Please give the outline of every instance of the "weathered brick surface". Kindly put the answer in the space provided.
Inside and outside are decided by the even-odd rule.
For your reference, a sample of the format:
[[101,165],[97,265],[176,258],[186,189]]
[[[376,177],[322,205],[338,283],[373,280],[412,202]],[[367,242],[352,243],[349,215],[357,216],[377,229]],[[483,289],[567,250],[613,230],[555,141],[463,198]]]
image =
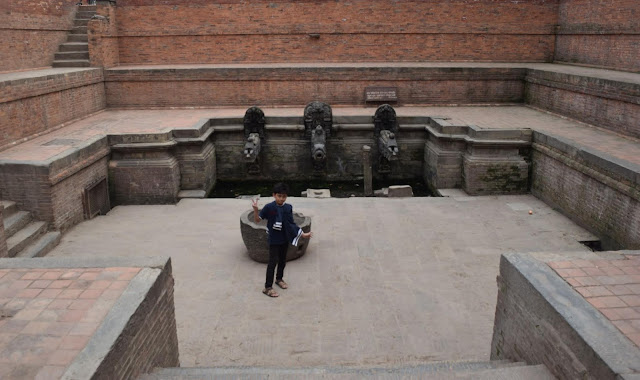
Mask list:
[[[515,3],[507,0],[401,1],[366,0],[321,2],[315,1],[199,1],[175,0],[159,4],[148,1],[119,1],[117,8],[119,57],[122,64],[265,62],[406,61],[422,60],[437,61],[466,60],[505,61],[549,61],[553,56],[553,37],[557,11],[557,1],[526,0]],[[309,35],[318,34],[318,39]]]
[[137,154],[126,154],[115,153],[109,163],[109,180],[110,194],[113,206],[121,204],[171,204],[176,203],[178,193],[180,189],[180,170],[178,160],[167,152],[155,152],[151,151]]
[[343,67],[233,68],[202,68],[170,70],[140,70],[116,69],[107,71],[105,85],[109,107],[188,106],[234,106],[243,107],[248,104],[271,105],[305,105],[311,101],[320,99],[330,104],[365,104],[365,88],[369,86],[392,86],[398,88],[398,104],[464,104],[522,102],[524,86],[525,69],[479,68],[393,67]]
[[97,7],[97,15],[105,17],[102,19],[93,19],[88,22],[88,30],[89,37],[88,41],[90,61],[92,66],[103,67],[110,67],[119,65],[118,44],[116,24],[117,24],[115,8],[113,5],[100,3]]
[[619,82],[592,77],[578,76],[539,70],[530,70],[526,77],[525,100],[528,104],[626,135],[636,138],[640,137],[640,87],[636,84]]
[[637,19],[640,12],[640,3],[635,0],[559,0],[558,25],[555,55],[555,60],[558,61],[606,67],[623,70],[640,71],[640,24]]
[[133,379],[142,374],[150,372],[156,367],[180,367],[178,348],[177,330],[175,318],[174,295],[174,280],[172,276],[170,265],[162,271],[143,301],[132,316],[121,335],[95,372],[93,379]]
[[51,191],[51,200],[53,215],[53,219],[52,224],[55,229],[64,231],[72,226],[81,222],[85,219],[83,201],[82,199],[85,188],[99,180],[107,177],[108,157],[101,153],[102,158],[92,163],[88,162],[84,163],[85,167],[63,180],[53,185]]
[[4,1],[0,3],[0,38],[3,42],[0,46],[0,71],[22,70],[40,67],[50,66],[60,43],[65,41],[67,32],[71,29],[76,0],[43,1],[35,0],[21,0],[19,1]]
[[[0,257],[7,257],[8,255],[8,250],[6,242],[5,232],[4,227],[4,223],[0,223]],[[1,203],[0,206],[0,221],[4,220],[3,219],[3,215],[4,207]]]
[[640,190],[637,184],[632,184],[622,179],[613,178],[605,171],[596,168],[551,148],[534,144],[532,179],[532,194],[560,210],[579,224],[586,227],[599,237],[605,245],[612,248],[636,249],[640,248]]
[[203,190],[208,193],[214,187],[216,180],[216,157],[214,144],[211,141],[207,140],[200,144],[189,144],[179,145],[176,150],[176,157],[179,163],[180,175],[181,179],[180,184],[180,190]]
[[61,124],[87,115],[105,108],[106,102],[102,72],[96,69],[78,72],[45,76],[13,81],[0,82],[0,148],[19,140],[43,133]]
[[49,180],[48,168],[45,166],[34,166],[27,164],[7,164],[0,166],[0,198],[10,200],[16,202],[18,209],[31,212],[34,218],[39,220],[53,222],[53,213],[51,201],[51,186]]
[[502,158],[496,157],[475,157],[466,153],[463,157],[462,173],[463,177],[463,184],[465,192],[470,195],[517,194],[523,194],[528,192],[529,177],[528,172],[528,163],[521,157],[506,157]]

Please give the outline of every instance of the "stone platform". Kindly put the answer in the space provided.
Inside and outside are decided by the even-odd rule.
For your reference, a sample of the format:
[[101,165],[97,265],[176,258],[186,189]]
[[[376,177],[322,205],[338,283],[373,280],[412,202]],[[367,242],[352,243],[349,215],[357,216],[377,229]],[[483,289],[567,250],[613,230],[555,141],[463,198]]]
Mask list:
[[[99,258],[52,259],[48,258],[24,259],[0,259],[0,377],[4,379],[40,378],[44,379],[71,378],[132,378],[157,366],[179,366],[173,302],[173,283],[170,260],[157,258],[111,259]],[[139,350],[142,341],[150,344],[146,350]]]

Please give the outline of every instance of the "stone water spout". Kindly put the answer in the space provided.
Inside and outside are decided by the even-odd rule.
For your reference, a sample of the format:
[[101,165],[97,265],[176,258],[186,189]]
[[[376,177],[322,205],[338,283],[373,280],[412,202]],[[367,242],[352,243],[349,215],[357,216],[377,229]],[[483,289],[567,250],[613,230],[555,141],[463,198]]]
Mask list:
[[398,126],[395,109],[387,104],[379,106],[373,118],[374,124],[374,131],[380,155],[380,160],[378,168],[378,172],[391,172],[390,162],[398,160],[399,148],[396,139],[396,135],[398,131]]
[[307,136],[311,141],[311,154],[314,170],[316,174],[322,174],[326,166],[327,157],[326,140],[330,136],[332,125],[332,112],[330,106],[325,103],[319,102],[312,102],[305,107],[304,116],[305,132]]
[[264,133],[265,125],[265,119],[263,111],[257,107],[251,107],[246,112],[243,120],[245,137],[245,143],[243,153],[243,157],[246,164],[248,172],[251,174],[256,174],[260,173],[260,154],[262,141],[265,137]]

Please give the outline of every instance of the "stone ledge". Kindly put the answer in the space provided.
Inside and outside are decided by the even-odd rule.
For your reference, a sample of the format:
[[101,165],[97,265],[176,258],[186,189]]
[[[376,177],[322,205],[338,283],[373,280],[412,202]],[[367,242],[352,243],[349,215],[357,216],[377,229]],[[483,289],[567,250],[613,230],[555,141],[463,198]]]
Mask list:
[[24,72],[5,74],[0,74],[0,103],[9,102],[25,98],[38,96],[46,94],[89,85],[101,83],[104,81],[103,72],[101,68],[84,68],[80,69],[55,69],[35,70]]
[[596,169],[604,175],[609,176],[619,181],[624,181],[633,186],[640,186],[640,165],[618,159],[607,154],[582,145],[568,139],[537,131],[533,131],[533,147],[547,146],[581,163],[585,163]]

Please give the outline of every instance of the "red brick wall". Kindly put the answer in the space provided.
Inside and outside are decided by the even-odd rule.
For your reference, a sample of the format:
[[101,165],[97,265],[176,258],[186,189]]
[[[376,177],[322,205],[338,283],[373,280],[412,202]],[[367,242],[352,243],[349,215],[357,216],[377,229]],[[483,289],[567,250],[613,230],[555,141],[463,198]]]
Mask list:
[[555,60],[557,61],[607,67],[621,70],[640,71],[640,2],[636,0],[560,0],[559,7]]
[[116,12],[115,7],[110,4],[100,4],[97,8],[97,14],[105,18],[91,20],[88,24],[88,28],[89,40],[88,40],[91,65],[97,67],[105,67],[105,68],[117,66],[119,63]]
[[43,133],[61,124],[103,109],[106,105],[102,70],[88,70],[52,76],[11,81],[0,83],[0,145],[0,149],[20,140]]
[[[178,0],[158,2],[141,0],[120,0],[117,7],[119,58],[121,64],[266,62],[304,62],[413,61],[417,60],[438,61],[549,61],[553,58],[554,30],[557,14],[557,0],[524,0],[516,2],[508,0],[404,0],[392,2],[385,0],[323,1],[255,1],[225,0],[204,1]],[[308,34],[318,34],[320,38],[312,38]]]
[[357,68],[345,67],[274,68],[187,70],[158,70],[154,71],[121,69],[107,71],[105,84],[109,107],[188,106],[243,106],[247,104],[270,105],[305,105],[311,101],[320,99],[330,104],[365,104],[364,93],[366,86],[398,86],[398,104],[464,104],[522,102],[524,70],[518,69],[446,68],[398,68],[382,66]]
[[42,1],[38,0],[13,0],[0,2],[0,61],[0,72],[4,71],[23,70],[33,68],[50,66],[60,43],[66,40],[67,33],[71,28],[77,0]]

